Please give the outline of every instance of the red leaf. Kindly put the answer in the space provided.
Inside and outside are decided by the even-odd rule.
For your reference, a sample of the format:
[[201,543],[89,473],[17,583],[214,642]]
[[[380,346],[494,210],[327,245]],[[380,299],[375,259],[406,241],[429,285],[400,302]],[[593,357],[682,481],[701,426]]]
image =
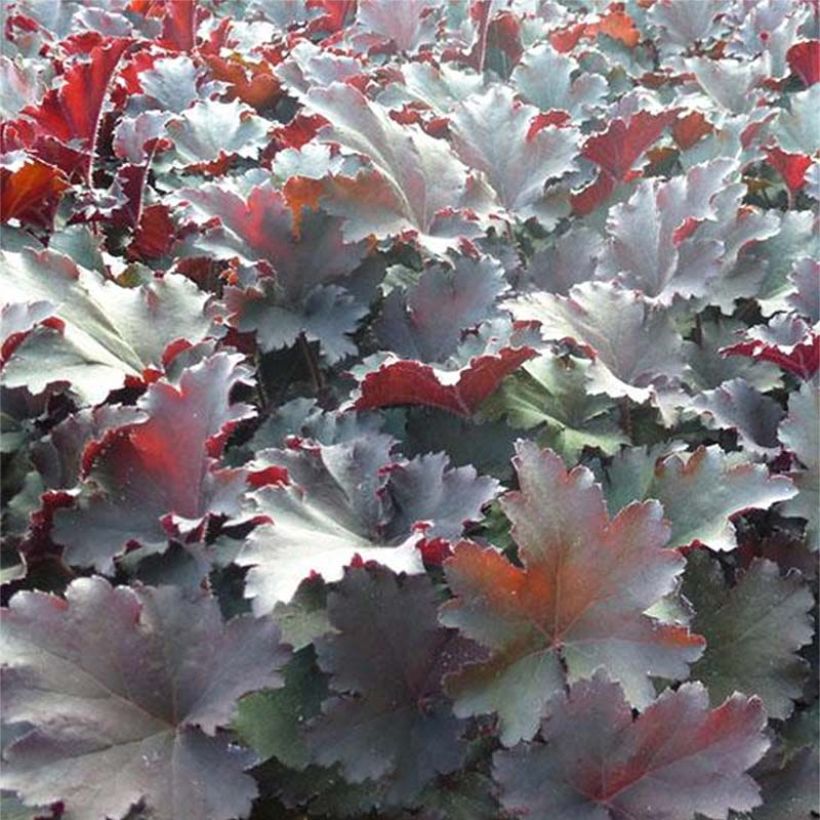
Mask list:
[[550,126],[561,126],[571,124],[571,115],[567,111],[555,109],[545,113],[540,113],[535,116],[532,121],[526,138],[528,142],[535,137],[543,128]]
[[678,119],[672,124],[671,131],[674,140],[679,147],[683,150],[689,149],[705,136],[714,130],[712,126],[701,112],[693,111]]
[[189,51],[193,49],[196,41],[197,9],[197,0],[166,0],[164,5],[165,11],[160,44],[169,49],[184,51]]
[[227,99],[231,100],[237,98],[259,110],[271,105],[279,98],[281,91],[279,80],[273,75],[272,65],[266,62],[254,62],[243,60],[239,55],[232,55],[226,58],[216,55],[205,55],[204,59],[208,64],[214,77],[218,80],[225,82],[230,86]]
[[590,680],[580,680],[550,703],[550,717],[541,724],[545,743],[523,744],[494,756],[495,775],[502,788],[501,803],[511,816],[563,818],[578,817],[682,820],[696,816],[726,817],[730,808],[744,813],[760,804],[759,787],[745,772],[760,759],[770,743],[763,733],[767,717],[761,700],[736,693],[716,709],[709,709],[708,693],[700,683],[685,684],[677,691],[667,690],[634,720],[620,687],[599,672]]
[[602,18],[597,27],[597,33],[606,35],[619,41],[629,48],[634,48],[640,40],[640,33],[636,28],[633,20],[623,9],[623,3],[615,3],[610,6],[610,10]]
[[501,12],[492,19],[487,30],[487,48],[493,48],[502,52],[507,58],[511,66],[519,62],[524,52],[524,48],[521,42],[521,27],[517,16],[509,12]]
[[252,413],[250,406],[230,403],[229,396],[233,386],[248,379],[249,371],[239,364],[242,356],[219,353],[184,371],[178,386],[163,380],[150,385],[138,404],[148,419],[108,430],[100,440],[90,442],[82,452],[83,492],[76,508],[58,515],[53,538],[66,547],[66,559],[81,565],[93,564],[101,569],[111,568],[112,558],[131,543],[138,543],[153,551],[163,551],[178,525],[185,533],[195,528],[210,515],[239,513],[239,497],[246,483],[245,470],[221,469],[216,460],[232,427]]
[[338,32],[350,24],[355,15],[357,4],[356,0],[307,0],[307,7],[311,9],[320,9],[323,13],[309,23],[307,29],[310,34],[320,33],[331,34]]
[[752,328],[747,332],[745,340],[721,349],[720,354],[724,356],[746,356],[757,360],[770,361],[806,380],[811,379],[820,368],[820,336],[801,319],[785,315],[778,315],[766,326]]
[[[69,176],[76,172],[87,173],[93,158],[102,109],[110,90],[111,80],[123,54],[133,41],[126,38],[111,38],[107,44],[92,50],[89,61],[75,64],[66,74],[62,86],[48,92],[39,105],[23,109],[22,114],[32,120],[35,126],[32,136],[32,149],[47,161],[52,158]],[[67,145],[74,141],[79,142],[79,149]]]
[[788,189],[793,193],[800,190],[806,183],[805,175],[812,164],[812,158],[806,155],[785,152],[778,147],[764,149],[769,163],[780,175]]
[[566,53],[572,51],[586,31],[586,24],[580,23],[562,29],[556,30],[549,35],[550,44],[560,53]]
[[678,110],[674,109],[658,114],[653,114],[641,111],[630,118],[628,123],[619,118],[614,120],[605,132],[588,137],[581,154],[599,166],[608,174],[616,180],[624,180],[634,164],[643,153],[658,139],[665,128],[677,119]]
[[500,508],[512,523],[511,534],[518,548],[516,565],[495,549],[464,541],[456,545],[453,557],[444,565],[448,583],[455,597],[442,606],[440,621],[494,651],[486,663],[467,667],[451,679],[448,686],[457,698],[457,714],[498,713],[502,726],[501,741],[507,744],[534,736],[546,702],[566,685],[602,665],[624,685],[632,702],[641,707],[652,700],[654,690],[648,677],[685,678],[689,664],[701,654],[704,641],[681,625],[659,621],[644,612],[672,590],[685,564],[678,552],[665,546],[670,533],[659,502],[632,503],[611,519],[601,489],[585,466],[567,470],[562,459],[550,450],[541,451],[534,443],[518,441],[514,461],[520,489],[503,495]]
[[354,409],[362,410],[401,405],[414,405],[440,408],[465,417],[472,415],[483,401],[496,390],[502,379],[536,354],[531,347],[512,348],[508,347],[500,350],[497,354],[478,356],[471,360],[467,367],[455,372],[433,367],[416,361],[396,360],[382,364],[379,369],[366,375],[361,385],[361,395],[354,403]]
[[0,168],[0,218],[4,222],[15,219],[45,228],[51,225],[54,210],[61,195],[69,185],[61,171],[55,167],[27,157],[22,166],[13,170],[6,168]]
[[595,181],[577,193],[572,194],[571,199],[573,213],[582,216],[592,213],[609,198],[615,187],[615,180],[609,175],[605,173],[599,173]]
[[794,44],[787,52],[787,59],[789,66],[794,73],[800,76],[806,86],[811,86],[820,80],[820,40],[811,40]]
[[169,253],[175,240],[175,228],[168,206],[161,204],[154,204],[146,207],[142,210],[138,224],[134,233],[134,239],[128,249],[129,258],[152,259],[160,257]]

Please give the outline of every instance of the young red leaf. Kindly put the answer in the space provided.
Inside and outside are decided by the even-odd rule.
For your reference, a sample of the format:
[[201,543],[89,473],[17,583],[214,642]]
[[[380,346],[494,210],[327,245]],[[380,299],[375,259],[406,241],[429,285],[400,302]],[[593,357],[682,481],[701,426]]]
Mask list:
[[166,48],[184,51],[190,51],[195,47],[198,10],[197,0],[166,0],[161,6],[164,12],[160,44]]
[[32,121],[35,126],[31,149],[46,161],[54,161],[69,177],[76,172],[87,175],[94,159],[102,109],[110,93],[112,78],[124,53],[132,42],[126,38],[110,38],[106,44],[92,50],[87,61],[78,62],[66,73],[63,84],[57,89],[50,90],[39,104],[25,108],[21,113]]
[[21,161],[0,168],[0,217],[4,223],[14,219],[42,228],[51,227],[54,211],[61,196],[69,185],[60,169],[24,155]]
[[541,819],[561,820],[630,818],[634,820],[692,820],[696,815],[725,820],[730,810],[748,811],[761,803],[757,783],[745,773],[760,759],[770,743],[763,734],[767,719],[761,700],[736,694],[711,711],[705,689],[697,684],[685,684],[676,691],[667,690],[634,720],[621,688],[599,673],[592,680],[579,682],[553,700],[541,728],[543,742],[524,744],[494,755],[494,777],[501,787],[501,804],[509,813]]
[[367,373],[360,383],[360,394],[351,405],[357,410],[406,405],[413,405],[439,408],[463,416],[471,416],[486,398],[496,390],[503,379],[536,354],[530,346],[514,347],[501,347],[496,351],[471,358],[465,366],[457,369],[447,369],[389,356],[379,363],[378,368]]
[[683,678],[702,650],[703,641],[683,627],[659,622],[643,613],[673,589],[685,562],[676,551],[664,548],[669,532],[657,502],[630,505],[611,521],[607,514],[602,491],[586,468],[578,467],[568,473],[558,455],[525,442],[518,442],[515,463],[520,489],[501,498],[502,509],[510,520],[522,567],[514,565],[494,549],[462,541],[445,564],[447,582],[456,597],[442,607],[441,620],[494,651],[488,662],[470,666],[450,678],[447,685],[456,698],[456,714],[465,715],[498,712],[503,742],[508,745],[534,736],[548,700],[570,682],[586,676],[601,666],[623,684],[630,701],[642,707],[652,700],[654,690],[649,677]]
[[747,340],[738,342],[721,350],[722,355],[730,356],[735,355],[748,356],[756,360],[770,361],[806,380],[811,379],[820,367],[820,335],[802,319],[793,315],[779,314],[772,318],[768,325],[761,325],[750,328],[745,334]]
[[806,86],[811,86],[820,81],[820,40],[809,40],[796,43],[789,48],[786,58],[791,70],[801,78]]
[[148,420],[108,430],[101,440],[87,445],[83,455],[84,478],[77,508],[60,512],[55,521],[54,540],[65,546],[64,558],[70,563],[95,566],[102,572],[111,572],[113,558],[134,541],[156,553],[166,550],[169,536],[193,531],[210,515],[236,515],[240,509],[240,498],[245,486],[245,471],[218,467],[214,457],[220,454],[225,434],[236,422],[253,414],[249,405],[229,403],[229,395],[235,385],[249,380],[250,372],[240,364],[242,357],[219,352],[184,371],[178,385],[162,380],[151,385],[136,406],[145,412]]
[[769,163],[782,178],[785,185],[792,194],[802,189],[806,183],[805,176],[813,161],[810,156],[785,152],[776,146],[765,150],[766,156]]
[[675,121],[678,115],[677,109],[657,114],[640,111],[626,121],[620,118],[614,119],[604,132],[590,136],[583,145],[582,155],[596,164],[614,180],[623,181],[635,163],[651,145],[655,143],[665,128]]
[[63,599],[40,592],[19,592],[2,612],[4,721],[26,723],[30,727],[4,752],[3,787],[16,790],[32,805],[63,801],[67,816],[123,818],[142,800],[156,820],[171,820],[182,815],[197,820],[225,820],[248,815],[257,790],[253,779],[242,771],[254,763],[252,754],[232,748],[218,728],[229,725],[237,699],[248,691],[282,686],[279,670],[288,660],[289,651],[279,643],[279,629],[272,621],[242,617],[223,623],[216,600],[206,596],[189,602],[176,587],[111,587],[105,579],[96,577],[74,580]]

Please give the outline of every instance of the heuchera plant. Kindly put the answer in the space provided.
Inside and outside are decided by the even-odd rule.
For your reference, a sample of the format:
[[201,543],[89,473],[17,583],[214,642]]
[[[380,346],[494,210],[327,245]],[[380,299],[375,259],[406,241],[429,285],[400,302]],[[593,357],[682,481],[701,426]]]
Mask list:
[[818,653],[815,638],[818,573],[820,294],[816,215],[820,189],[820,10],[813,0],[12,0],[2,5],[2,353],[2,816],[12,818],[215,820],[319,817],[445,820],[799,820],[817,816]]

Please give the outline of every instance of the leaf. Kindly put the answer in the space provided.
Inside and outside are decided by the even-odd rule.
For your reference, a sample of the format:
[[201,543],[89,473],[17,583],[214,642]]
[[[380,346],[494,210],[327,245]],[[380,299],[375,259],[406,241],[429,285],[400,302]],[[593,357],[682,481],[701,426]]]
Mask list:
[[464,417],[472,415],[486,398],[496,390],[502,379],[535,354],[530,346],[515,347],[511,344],[470,358],[464,366],[451,368],[435,367],[410,360],[402,360],[390,355],[381,358],[377,368],[366,373],[360,383],[360,395],[354,399],[352,406],[358,411],[402,405],[414,405],[439,408]]
[[441,538],[449,540],[457,539],[466,525],[479,519],[481,508],[495,496],[499,486],[495,479],[477,476],[476,470],[470,465],[452,468],[445,453],[430,453],[419,456],[404,464],[397,464],[391,471],[387,488],[395,510],[387,530],[393,536],[423,527],[424,536],[429,539]]
[[573,285],[595,279],[598,262],[603,252],[604,240],[600,234],[588,228],[581,226],[571,228],[565,233],[554,239],[552,243],[536,251],[530,260],[525,272],[524,281],[519,283],[519,287],[525,284],[532,286],[534,290],[565,295]]
[[69,178],[75,174],[88,175],[94,156],[99,132],[98,128],[102,110],[110,91],[113,77],[124,54],[131,44],[128,38],[109,38],[105,44],[91,50],[88,61],[77,62],[66,72],[63,83],[59,88],[49,90],[40,103],[23,109],[21,114],[32,121],[34,129],[30,142],[33,152],[44,161],[57,165]]
[[812,164],[812,157],[805,155],[785,152],[776,147],[765,149],[768,162],[781,177],[788,190],[793,193],[798,191],[806,185],[806,173]]
[[541,446],[548,446],[568,461],[575,462],[585,447],[598,448],[610,454],[628,441],[612,417],[614,403],[607,396],[591,395],[588,391],[588,373],[591,363],[587,360],[569,356],[543,355],[526,363],[516,372],[506,378],[499,389],[481,406],[481,413],[491,418],[506,417],[507,423],[515,429],[538,430],[538,441]]
[[4,158],[4,164],[0,171],[0,208],[3,224],[13,219],[42,228],[48,228],[51,224],[55,208],[64,192],[69,186],[67,181],[59,169],[27,156],[23,155],[18,162],[9,163],[8,158]]
[[681,355],[683,343],[666,313],[655,309],[639,294],[606,282],[586,282],[572,287],[567,296],[537,292],[521,295],[504,303],[517,321],[539,321],[541,334],[546,341],[570,339],[583,348],[589,349],[594,358],[594,364],[589,371],[592,392],[603,392],[613,397],[627,396],[638,403],[650,398],[652,383],[681,373],[683,366]]
[[743,379],[738,378],[723,383],[716,389],[703,392],[696,396],[692,404],[700,412],[706,426],[711,429],[731,429],[737,433],[738,442],[746,452],[757,455],[771,454],[778,445],[777,434],[778,425],[784,414],[779,404],[771,398],[761,393]]
[[780,507],[784,515],[804,518],[807,523],[807,533],[811,550],[820,550],[820,516],[815,503],[820,492],[820,445],[818,429],[820,416],[820,395],[815,382],[805,382],[798,391],[790,395],[787,418],[782,422],[779,432],[780,442],[798,458],[804,468],[790,473],[798,492],[797,496],[788,500]]
[[332,364],[345,357],[356,353],[357,349],[350,337],[356,330],[358,324],[369,312],[367,307],[357,302],[354,296],[340,286],[318,286],[295,303],[288,304],[283,297],[281,286],[275,277],[260,277],[255,285],[251,285],[244,289],[225,288],[225,301],[229,312],[228,323],[241,332],[254,332],[261,351],[268,352],[293,345],[300,336],[310,342],[318,342],[327,361]]
[[3,612],[3,650],[4,718],[11,722],[27,722],[33,727],[7,749],[2,786],[15,789],[30,803],[65,802],[68,814],[80,817],[123,817],[143,799],[157,820],[185,817],[219,820],[248,816],[257,786],[243,771],[254,761],[251,755],[232,748],[218,728],[229,724],[236,700],[245,692],[283,684],[278,670],[288,658],[273,622],[244,617],[223,623],[214,599],[204,597],[189,602],[173,587],[112,588],[103,578],[77,578],[67,589],[65,600],[39,592],[19,592]]
[[533,737],[548,700],[565,686],[603,667],[624,685],[630,701],[641,707],[651,702],[654,692],[649,676],[686,678],[687,664],[699,657],[703,641],[683,627],[659,622],[643,613],[673,589],[684,562],[675,551],[663,548],[669,534],[658,503],[633,504],[609,521],[601,489],[584,466],[567,472],[561,459],[549,450],[541,451],[532,443],[518,442],[515,463],[520,490],[503,495],[500,505],[510,520],[521,566],[514,565],[493,549],[466,542],[458,544],[444,571],[455,598],[442,606],[441,623],[458,628],[467,636],[494,651],[488,662],[470,666],[450,678],[447,686],[456,698],[456,713],[463,716],[497,711],[504,745]]
[[267,135],[271,125],[237,100],[226,103],[208,100],[196,104],[182,112],[181,116],[168,122],[165,129],[174,145],[174,152],[167,157],[171,168],[186,171],[217,171],[225,167],[234,157],[255,158],[268,142]]
[[707,42],[719,34],[719,29],[716,18],[727,6],[726,0],[708,4],[692,4],[685,6],[666,0],[662,0],[650,8],[648,15],[653,24],[662,28],[665,42],[686,48],[695,41]]
[[491,257],[473,258],[459,255],[444,263],[437,262],[426,266],[414,284],[402,289],[395,288],[387,295],[373,328],[383,347],[407,359],[416,359],[422,362],[440,362],[455,353],[464,331],[472,328],[491,316],[497,296],[507,288],[501,266]]
[[718,215],[712,201],[739,172],[737,164],[730,160],[721,159],[691,168],[685,176],[675,177],[665,182],[646,180],[640,183],[628,201],[612,207],[607,223],[609,244],[599,266],[599,276],[611,276],[624,286],[637,289],[661,305],[668,306],[678,297],[688,298],[706,295],[710,281],[720,272],[719,261],[725,250],[723,242],[709,237],[703,238],[699,226],[702,221],[717,221]]
[[468,772],[460,777],[450,777],[436,788],[428,788],[424,794],[424,806],[427,811],[423,816],[432,820],[497,820],[499,808],[494,796],[493,784],[485,775],[474,772]]
[[671,526],[670,544],[680,548],[699,542],[717,551],[731,551],[737,547],[736,533],[730,517],[750,509],[767,509],[774,503],[793,497],[796,492],[790,480],[784,476],[770,476],[766,466],[750,462],[740,453],[725,453],[716,446],[700,447],[692,453],[675,453],[655,463],[657,455],[638,448],[622,451],[607,469],[606,493],[610,509],[613,513],[632,501],[648,498],[658,499]]
[[247,264],[266,263],[275,273],[286,304],[296,302],[315,287],[347,276],[357,267],[364,255],[364,246],[346,243],[342,237],[339,220],[321,212],[302,213],[296,221],[284,197],[270,181],[252,186],[245,195],[223,184],[207,183],[196,188],[183,189],[174,195],[174,202],[181,206],[182,219],[200,228],[200,233],[185,240],[180,249],[184,256],[208,256],[221,260],[237,258]]
[[52,489],[72,489],[80,482],[83,465],[83,454],[89,442],[102,440],[108,430],[145,421],[146,415],[136,407],[124,405],[102,405],[95,408],[85,408],[67,417],[50,429],[48,434],[32,445],[30,455],[32,462],[37,468],[46,486]]
[[180,338],[194,345],[210,334],[213,323],[204,310],[209,297],[183,276],[171,273],[134,288],[125,288],[77,265],[64,255],[48,250],[38,252],[27,249],[19,253],[4,253],[0,280],[17,301],[47,301],[63,325],[62,330],[44,327],[35,331],[19,346],[4,368],[4,380],[7,386],[26,386],[36,394],[51,384],[69,382],[72,390],[87,404],[96,404],[104,400],[111,390],[121,388],[128,377],[140,381],[146,368],[161,368],[167,346]]
[[643,111],[637,113],[627,120],[615,117],[604,131],[588,137],[583,146],[582,155],[597,165],[610,177],[615,180],[624,180],[635,163],[641,156],[660,136],[665,128],[677,118],[677,109],[656,114]]
[[425,456],[406,462],[390,454],[395,442],[388,436],[377,434],[352,438],[332,445],[303,444],[286,450],[267,450],[259,454],[252,468],[278,467],[287,469],[288,485],[263,487],[251,495],[257,512],[269,516],[273,523],[258,527],[248,538],[236,562],[241,566],[251,566],[246,583],[246,595],[253,598],[255,612],[268,612],[278,601],[289,602],[303,579],[318,573],[328,582],[338,581],[357,555],[361,560],[378,562],[398,572],[418,573],[423,569],[417,544],[423,537],[457,539],[467,521],[478,519],[481,507],[495,495],[497,484],[491,479],[478,477],[472,467],[451,469],[443,454]]
[[662,816],[671,820],[689,820],[698,814],[714,818],[726,818],[729,810],[748,810],[760,804],[759,787],[745,772],[761,757],[769,744],[762,732],[767,722],[761,700],[736,694],[715,709],[709,710],[706,690],[698,684],[685,684],[676,691],[667,690],[634,720],[620,687],[599,673],[592,680],[575,683],[566,695],[556,696],[541,727],[542,741],[495,753],[493,775],[501,787],[501,804],[509,813],[559,820],[626,817],[645,820]]
[[813,156],[820,148],[820,139],[813,125],[813,117],[812,112],[816,110],[820,99],[820,86],[816,83],[804,91],[789,95],[788,100],[788,108],[781,109],[778,114],[775,132],[778,145],[783,150],[789,153]]
[[720,388],[724,383],[740,379],[763,393],[781,385],[781,374],[774,364],[750,361],[741,357],[725,357],[718,352],[737,338],[737,332],[745,329],[745,325],[737,320],[724,316],[714,318],[703,318],[700,322],[700,344],[688,346],[685,350],[687,361],[683,379],[695,396],[704,391]]
[[457,106],[451,117],[452,140],[457,155],[468,166],[483,173],[504,209],[513,217],[523,221],[533,216],[550,224],[569,210],[567,201],[565,212],[555,212],[545,196],[546,183],[559,179],[577,168],[575,158],[578,153],[577,132],[573,129],[550,126],[538,129],[536,119],[539,113],[535,107],[515,103],[512,89],[502,85],[495,85],[488,90],[472,96]]
[[[200,98],[200,90],[198,86],[202,85],[204,73],[187,55],[159,57],[152,61],[151,67],[139,72],[138,78],[140,87],[156,106],[166,112],[181,114]],[[214,112],[228,110],[219,104],[213,104],[207,108]],[[195,116],[186,120],[190,126],[199,118]],[[232,123],[230,127],[234,128],[236,124]]]
[[298,770],[304,769],[309,764],[309,754],[302,732],[305,722],[319,714],[321,703],[327,696],[327,681],[315,671],[315,655],[312,649],[306,649],[293,656],[282,672],[283,683],[281,688],[252,693],[240,699],[232,726],[244,743],[257,752],[262,761],[275,757],[285,765]]
[[[464,205],[467,191],[467,170],[443,141],[434,139],[415,127],[402,126],[389,117],[387,111],[377,103],[371,102],[352,86],[335,83],[329,87],[312,89],[307,98],[309,108],[333,123],[320,132],[321,141],[337,143],[345,150],[366,157],[372,165],[372,170],[363,170],[355,177],[331,177],[324,182],[322,204],[329,213],[339,215],[344,219],[346,240],[355,242],[374,234],[378,239],[410,233],[434,252],[447,246],[452,232],[444,218]],[[467,224],[460,220],[455,229],[459,235],[471,235]]]
[[435,18],[430,12],[431,8],[426,0],[408,0],[400,5],[386,6],[377,0],[360,0],[357,6],[356,20],[368,33],[377,35],[390,43],[401,52],[414,52],[423,44],[435,41]]
[[597,74],[583,72],[576,60],[560,53],[547,43],[541,43],[528,49],[513,72],[510,79],[520,96],[544,112],[559,110],[567,111],[575,118],[583,118],[601,105],[607,93],[607,83],[604,77]]
[[0,103],[0,114],[5,119],[12,119],[27,105],[36,103],[45,93],[46,89],[44,72],[39,62],[15,59],[8,55],[1,55],[0,60],[0,80],[4,89],[3,99]]
[[225,435],[238,421],[252,414],[249,405],[229,403],[229,394],[236,384],[249,381],[250,372],[240,364],[242,356],[217,353],[184,371],[178,386],[164,380],[152,384],[136,404],[146,414],[148,420],[108,430],[101,440],[87,445],[83,454],[84,477],[76,508],[59,512],[55,520],[54,539],[65,546],[64,558],[70,563],[95,567],[101,572],[111,572],[113,558],[133,542],[138,542],[150,552],[164,552],[170,536],[193,532],[210,515],[236,515],[240,512],[239,499],[245,485],[245,471],[220,468],[214,458],[221,450]]
[[808,40],[792,44],[787,53],[787,61],[791,70],[801,78],[806,86],[811,86],[820,81],[820,40]]
[[816,325],[820,320],[820,263],[808,257],[801,257],[795,264],[792,272],[788,278],[793,287],[793,291],[786,296],[789,307]]
[[[783,817],[808,818],[820,812],[820,802],[817,795],[820,778],[815,765],[817,754],[816,728],[814,744],[805,745],[796,752],[774,756],[768,754],[754,770],[756,780],[760,783],[763,800],[763,805],[754,810],[749,816],[755,820],[778,820]],[[811,716],[811,711],[806,711],[801,716]],[[816,724],[816,709],[814,716]]]
[[410,803],[436,774],[458,770],[464,758],[465,744],[460,738],[464,723],[456,718],[441,686],[442,677],[470,656],[472,647],[452,630],[439,627],[436,620],[437,595],[430,581],[422,575],[401,579],[383,569],[351,568],[328,601],[330,618],[336,632],[317,641],[318,665],[331,676],[331,687],[337,694],[323,704],[323,714],[311,726],[308,741],[314,760],[323,765],[340,763],[346,779],[352,783],[387,778],[389,785],[386,800],[395,803]]
[[728,114],[748,114],[754,107],[758,98],[755,90],[770,73],[770,65],[768,59],[760,57],[755,60],[742,61],[731,59],[711,59],[704,57],[697,57],[684,60],[685,69],[694,75],[697,82],[711,101],[716,104],[717,112],[722,108]]
[[703,655],[691,668],[691,677],[707,686],[711,702],[718,703],[736,691],[759,696],[765,704],[770,717],[782,720],[788,717],[794,706],[793,701],[801,696],[809,665],[795,653],[811,640],[814,632],[810,613],[814,606],[814,600],[810,590],[796,571],[782,577],[776,564],[765,560],[755,560],[734,587],[727,590],[719,564],[702,552],[690,556],[682,591],[692,603],[696,613],[692,627],[706,638],[707,646]]
[[724,348],[720,351],[722,355],[730,356],[735,355],[748,356],[756,360],[770,361],[806,380],[811,379],[820,367],[820,335],[800,318],[792,315],[780,314],[773,317],[767,325],[759,325],[748,329],[745,335],[747,339]]

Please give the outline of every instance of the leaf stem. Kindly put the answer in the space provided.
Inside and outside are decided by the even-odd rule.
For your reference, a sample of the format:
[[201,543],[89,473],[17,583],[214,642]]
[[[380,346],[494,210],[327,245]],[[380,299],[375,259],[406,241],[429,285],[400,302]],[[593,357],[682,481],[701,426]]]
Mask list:
[[693,336],[693,340],[701,349],[703,346],[703,330],[702,315],[698,312],[695,316],[695,326]]
[[483,73],[486,55],[490,13],[492,4],[491,0],[484,0],[481,6],[481,16],[479,24],[479,40],[476,67],[478,73]]
[[631,443],[633,442],[633,423],[631,411],[631,403],[628,396],[623,396],[620,401],[621,421],[621,426],[623,431]]
[[298,345],[301,350],[309,371],[314,392],[318,393],[324,388],[325,384],[324,377],[319,366],[317,358],[314,352],[306,338],[304,333],[300,333],[298,337]]

